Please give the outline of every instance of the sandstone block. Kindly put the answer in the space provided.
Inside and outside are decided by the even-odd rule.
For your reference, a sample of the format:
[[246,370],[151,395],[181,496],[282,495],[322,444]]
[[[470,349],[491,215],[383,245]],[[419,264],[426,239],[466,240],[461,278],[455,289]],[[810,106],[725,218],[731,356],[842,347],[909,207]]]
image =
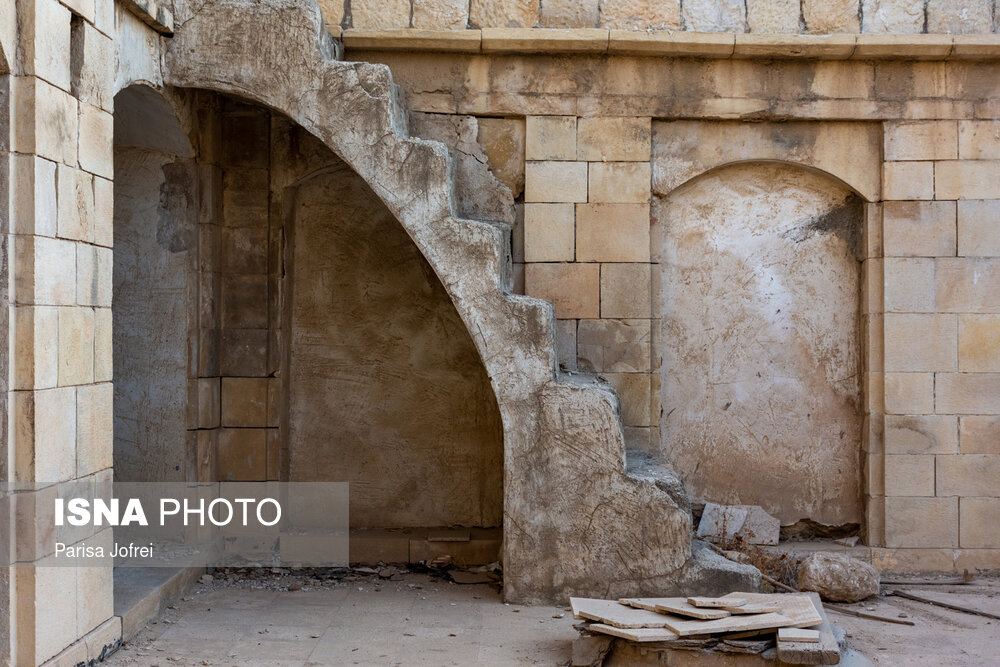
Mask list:
[[806,557],[799,567],[798,574],[798,590],[818,592],[824,600],[838,602],[856,602],[879,594],[880,584],[878,571],[869,564],[842,554],[821,552],[812,554]]
[[113,186],[112,181],[97,176],[93,177],[94,199],[93,230],[93,240],[95,244],[110,248],[113,244]]
[[197,429],[213,429],[220,426],[221,410],[220,378],[200,378],[197,380],[198,386],[198,414]]
[[890,414],[910,415],[929,414],[934,412],[934,383],[935,379],[933,373],[886,373],[884,377],[885,409]]
[[13,121],[13,148],[19,153],[33,153],[51,160],[73,166],[77,163],[78,112],[76,99],[66,92],[34,77],[14,77],[11,82],[11,103],[18,112]]
[[588,201],[592,203],[649,203],[651,192],[651,165],[647,162],[609,162],[605,163],[593,162],[589,164],[589,194]]
[[268,378],[243,378],[223,377],[221,381],[221,422],[223,427],[267,427],[267,400]]
[[706,538],[717,544],[729,545],[738,538],[746,544],[765,545],[777,545],[779,541],[780,523],[778,519],[770,515],[761,506],[751,505],[721,505],[709,502],[705,506],[697,531],[698,538]]
[[[83,637],[103,624],[108,623],[114,617],[113,567],[81,567],[77,569],[77,622],[76,635]],[[88,545],[100,543],[108,554],[113,547],[114,541],[112,529],[106,529],[88,540]],[[116,641],[121,635],[119,626],[114,630],[105,630],[104,642],[108,643]],[[88,655],[88,662],[92,661],[96,662],[102,651],[104,644],[98,644],[96,650]],[[88,652],[95,649],[88,646]]]
[[[18,7],[22,34],[19,40],[26,52],[23,62],[26,75],[34,75],[66,91],[70,90],[70,70],[71,12],[55,0],[35,0]],[[8,59],[15,54],[7,54]]]
[[[228,376],[259,377],[267,375],[268,333],[267,329],[227,329],[222,332],[219,351],[219,368],[213,372],[211,365],[206,363],[204,375],[220,374]],[[199,349],[209,348],[210,355],[211,343],[207,341],[199,345]],[[207,336],[212,331],[203,331]]]
[[921,202],[909,201],[892,201],[884,203],[883,216],[884,250],[887,256],[917,256],[926,257],[955,255],[957,241],[956,202],[944,201]]
[[198,481],[211,482],[219,479],[216,463],[216,454],[218,447],[219,428],[210,430],[201,430],[197,431],[196,473]]
[[959,420],[959,434],[960,450],[962,454],[1000,454],[1000,417],[994,416],[961,416]]
[[574,204],[526,204],[524,211],[524,256],[526,262],[550,262],[573,261],[575,250],[574,242],[575,222]]
[[603,377],[615,387],[621,401],[622,421],[624,426],[651,426],[652,418],[650,412],[650,395],[651,387],[649,374],[641,373],[604,373]]
[[351,0],[351,10],[353,27],[357,29],[368,29],[379,30],[410,27],[410,15],[411,11],[410,0]]
[[555,341],[557,362],[562,369],[574,371],[577,370],[577,324],[578,320],[573,319],[571,320],[557,320],[555,332]]
[[577,217],[576,241],[577,247],[577,260],[583,262],[648,262],[650,257],[650,204],[620,204],[598,203],[578,205],[576,209]]
[[1000,531],[996,530],[1000,522],[1000,498],[991,497],[987,498],[960,498],[960,530],[961,540],[960,547],[965,548],[1000,549]]
[[936,163],[934,174],[934,196],[939,199],[983,199],[1000,198],[1000,160],[955,160]]
[[[883,195],[885,200],[929,200],[935,198],[935,185],[934,164],[930,162],[885,162],[883,166]],[[939,199],[955,199],[958,197],[947,197],[939,195]]]
[[535,203],[549,202],[553,203],[570,202],[585,202],[587,198],[587,164],[583,162],[569,162],[545,161],[543,162],[527,162],[525,166],[525,202]]
[[650,318],[650,291],[651,267],[648,263],[602,264],[601,269],[601,318]]
[[802,0],[802,12],[806,26],[806,31],[811,34],[850,33],[860,33],[860,23],[857,0]]
[[113,347],[112,324],[112,308],[94,308],[95,331],[94,352],[94,382],[104,382],[112,380],[113,372]]
[[523,192],[525,175],[525,162],[526,138],[525,119],[478,118],[478,141],[488,158],[490,168],[496,177],[511,189],[513,195],[516,199]]
[[267,276],[262,274],[256,275],[237,274],[223,276],[221,283],[222,321],[224,326],[248,329],[265,329],[268,323],[268,293]]
[[598,0],[546,0],[541,3],[540,26],[544,28],[560,28],[564,29],[581,28],[597,28],[599,13]]
[[985,256],[1000,257],[1000,200],[965,200],[958,202],[958,256]]
[[1000,372],[1000,315],[992,314],[990,315],[959,315],[958,354],[959,370],[963,372]]
[[61,307],[58,314],[59,326],[59,363],[58,382],[60,386],[86,384],[93,381],[94,361],[94,310],[88,307]]
[[465,0],[413,0],[412,24],[414,28],[430,30],[463,30],[467,27],[469,16],[469,2]]
[[577,132],[577,159],[591,161],[649,161],[651,153],[651,118],[622,117],[579,118]]
[[575,160],[577,149],[576,143],[577,127],[577,120],[575,116],[529,116],[525,119],[526,127],[526,133],[525,156],[527,160]]
[[525,265],[525,290],[527,295],[554,302],[557,317],[562,319],[595,318],[600,316],[600,266],[595,264],[541,264],[534,263]]
[[933,34],[987,34],[992,32],[993,20],[993,7],[990,0],[928,0],[927,7],[927,32]]
[[109,382],[78,387],[76,394],[77,440],[76,475],[81,476],[89,475],[99,471],[111,468],[113,455],[113,385]]
[[15,440],[15,482],[53,482],[69,480],[75,476],[76,458],[76,387],[62,387],[37,391],[14,392],[12,408],[14,415],[12,436]]
[[678,30],[680,26],[680,0],[601,0],[600,11],[600,21],[601,27],[613,29],[642,31],[657,30]]
[[885,500],[885,524],[886,546],[891,548],[950,547],[958,547],[958,498],[888,497]]
[[112,298],[112,249],[82,244],[77,244],[77,303],[81,305],[111,307]]
[[481,28],[529,28],[537,26],[539,18],[539,0],[471,0],[470,7],[470,22],[475,26]]
[[962,454],[951,456],[937,456],[937,495],[942,497],[947,496],[996,496],[997,492],[996,480],[1000,478],[1000,456],[987,454]]
[[58,210],[57,231],[58,237],[84,241],[92,241],[94,237],[94,211],[95,207],[93,183],[93,177],[89,173],[59,164],[57,171]]
[[224,428],[219,431],[216,460],[219,481],[267,481],[267,429],[245,428]]
[[14,368],[14,389],[35,389],[56,387],[58,379],[58,308],[46,306],[39,307],[25,306],[17,306],[12,309]]
[[964,121],[958,121],[958,128],[959,158],[969,160],[995,160],[1000,159],[1000,135],[997,121]]
[[884,461],[885,489],[886,496],[924,496],[931,497],[935,495],[935,457],[931,455],[903,455],[887,454]]
[[75,305],[76,297],[75,277],[76,248],[73,242],[65,240],[31,236],[19,236],[14,238],[15,289],[18,301],[22,303],[32,303],[40,305]]
[[72,74],[72,93],[83,103],[89,104],[109,112],[113,111],[114,82],[115,74],[114,56],[115,50],[113,40],[100,32],[85,20],[74,26],[73,46],[75,50],[72,60],[75,68]]
[[281,476],[281,445],[280,434],[277,429],[268,429],[266,437],[267,457],[266,467],[268,480],[273,481],[279,481]]
[[800,5],[799,0],[747,0],[746,7],[746,22],[750,32],[758,34],[795,34],[799,33]]
[[684,23],[687,31],[704,32],[723,32],[742,33],[747,31],[746,20],[745,3],[739,0],[686,0],[682,4],[682,10]]
[[13,195],[10,200],[11,214],[11,222],[14,233],[55,237],[57,229],[57,166],[54,162],[31,155],[11,154],[10,173]]
[[344,0],[319,0],[319,4],[325,25],[330,29],[335,31],[341,29],[344,17],[345,4]]
[[925,16],[923,0],[862,0],[862,32],[869,33],[914,34],[923,32]]
[[958,127],[956,121],[905,121],[887,123],[885,127],[885,159],[895,161],[918,160],[943,160],[956,159],[958,155]]
[[579,363],[582,371],[597,372],[641,373],[650,371],[650,355],[651,321],[643,319],[589,319],[580,321],[577,338]]
[[935,261],[931,259],[917,258],[896,259],[887,257],[883,262],[884,278],[883,298],[886,312],[935,312],[936,295],[940,290],[940,285],[935,282]]
[[936,259],[935,267],[936,289],[935,303],[939,312],[987,313],[1000,311],[1000,260],[989,258]]
[[890,372],[952,371],[958,370],[958,325],[957,316],[941,314],[907,314],[885,313],[885,371]]
[[[885,415],[885,451],[889,454],[958,454],[958,418],[954,416],[936,415]],[[896,494],[900,495],[924,495],[922,494]]]
[[79,145],[78,154],[80,167],[89,172],[108,179],[113,178],[113,115],[99,108],[89,104],[81,103],[80,107],[79,130]]
[[935,412],[942,414],[978,414],[987,415],[1000,414],[1000,373],[941,373],[936,376],[935,390]]
[[268,229],[264,228],[246,227],[223,227],[220,233],[221,257],[221,271],[228,273],[263,274],[267,272]]

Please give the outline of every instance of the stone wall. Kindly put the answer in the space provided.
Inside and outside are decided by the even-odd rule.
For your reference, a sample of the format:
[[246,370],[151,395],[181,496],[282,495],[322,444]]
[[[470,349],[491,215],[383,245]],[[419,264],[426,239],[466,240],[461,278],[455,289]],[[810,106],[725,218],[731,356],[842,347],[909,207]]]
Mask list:
[[993,0],[750,0],[746,2],[727,0],[470,0],[319,0],[327,23],[333,30],[346,29],[381,30],[407,28],[430,30],[461,30],[471,28],[543,28],[566,29],[597,28],[643,31],[679,31],[791,34],[872,33],[912,34],[917,33],[977,34],[997,31]]

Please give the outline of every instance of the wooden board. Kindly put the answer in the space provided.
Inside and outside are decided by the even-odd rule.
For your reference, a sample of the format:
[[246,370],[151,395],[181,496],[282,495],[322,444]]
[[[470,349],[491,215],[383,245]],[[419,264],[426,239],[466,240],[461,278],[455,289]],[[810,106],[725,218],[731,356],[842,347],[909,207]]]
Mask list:
[[771,604],[779,606],[779,613],[793,621],[789,625],[793,627],[810,627],[818,625],[822,622],[822,617],[813,603],[809,594],[805,593],[789,594],[766,594],[737,592],[723,597],[745,598],[748,604]]
[[793,642],[814,643],[818,644],[820,640],[820,632],[816,630],[793,628],[779,628],[777,637],[779,642]]
[[664,628],[669,618],[665,615],[652,611],[630,607],[613,600],[608,600],[570,597],[571,608],[575,618],[595,621],[620,628]]
[[808,593],[809,599],[814,603],[814,608],[821,617],[822,621],[818,628],[820,635],[819,643],[791,642],[778,642],[777,647],[778,658],[781,663],[815,665],[835,665],[840,663],[840,648],[833,633],[833,630],[819,597],[816,593]]
[[680,619],[676,617],[666,616],[667,622],[666,626],[682,637],[701,634],[711,634],[735,632],[743,632],[768,628],[788,627],[792,625],[792,620],[778,613],[732,616],[724,619],[714,620],[696,620]]
[[694,597],[688,597],[687,602],[695,607],[704,608],[737,607],[745,605],[747,602],[744,598],[741,602],[740,598],[732,597],[733,594],[724,598]]
[[684,598],[627,598],[618,600],[620,603],[633,607],[661,613],[666,613],[706,620],[714,620],[728,617],[730,612],[717,609],[704,609],[695,607],[687,603]]
[[649,642],[670,641],[677,640],[678,636],[667,628],[637,628],[631,629],[621,628],[599,623],[589,625],[588,630],[626,639],[637,642]]
[[721,609],[725,610],[733,614],[749,614],[772,613],[780,613],[782,608],[778,605],[774,604],[747,603],[746,605],[738,607],[722,607]]

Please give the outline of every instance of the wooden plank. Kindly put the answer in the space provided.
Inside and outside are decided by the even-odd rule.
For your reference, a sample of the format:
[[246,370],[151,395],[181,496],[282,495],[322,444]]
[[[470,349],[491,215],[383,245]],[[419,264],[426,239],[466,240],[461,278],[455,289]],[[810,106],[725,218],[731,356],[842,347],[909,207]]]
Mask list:
[[793,621],[789,625],[793,627],[812,627],[818,625],[822,622],[822,617],[811,600],[811,595],[807,593],[786,594],[782,593],[778,594],[743,593],[743,592],[729,594],[733,597],[746,599],[748,604],[770,604],[779,606],[779,613]]
[[774,604],[748,603],[746,605],[738,607],[722,607],[721,609],[725,610],[733,614],[749,614],[772,613],[780,613],[781,609],[780,605]]
[[817,593],[808,593],[808,598],[814,606],[814,610],[821,616],[821,622],[817,629],[820,635],[818,643],[790,642],[777,642],[777,648],[779,662],[790,664],[819,665],[837,665],[840,661],[840,648],[833,633],[833,629]]
[[687,602],[695,607],[706,608],[737,607],[745,605],[747,600],[735,597],[731,594],[723,598],[695,597],[688,597]]
[[678,636],[667,628],[632,628],[634,629],[621,628],[599,623],[593,623],[587,628],[591,631],[597,632],[638,642],[651,642],[670,641],[677,640]]
[[620,628],[664,628],[669,617],[665,615],[652,611],[630,607],[613,600],[609,600],[571,597],[570,601],[573,614],[575,618],[595,621]]
[[670,616],[665,617],[667,621],[666,626],[682,637],[700,634],[715,633],[743,632],[768,628],[776,628],[792,626],[792,620],[776,612],[766,614],[733,616],[723,619],[706,621],[681,619]]
[[820,640],[820,635],[819,631],[815,630],[795,628],[779,628],[777,636],[779,642],[793,642],[814,643],[818,644]]
[[701,609],[687,603],[684,598],[625,598],[619,600],[620,603],[633,607],[661,613],[668,613],[705,620],[714,620],[728,617],[730,612],[717,609]]

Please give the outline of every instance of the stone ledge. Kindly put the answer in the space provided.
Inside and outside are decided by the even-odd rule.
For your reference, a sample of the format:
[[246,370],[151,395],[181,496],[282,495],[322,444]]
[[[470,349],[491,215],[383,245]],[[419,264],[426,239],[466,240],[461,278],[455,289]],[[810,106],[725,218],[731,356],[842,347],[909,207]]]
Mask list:
[[512,54],[563,54],[568,53],[628,55],[632,56],[755,59],[870,60],[1000,60],[1000,35],[874,35],[778,35],[678,32],[642,32],[622,30],[589,29],[487,28],[480,30],[344,30],[343,36],[344,47],[351,50]]
[[122,0],[122,5],[154,30],[165,36],[172,36],[174,29],[174,20],[171,10],[155,0]]

